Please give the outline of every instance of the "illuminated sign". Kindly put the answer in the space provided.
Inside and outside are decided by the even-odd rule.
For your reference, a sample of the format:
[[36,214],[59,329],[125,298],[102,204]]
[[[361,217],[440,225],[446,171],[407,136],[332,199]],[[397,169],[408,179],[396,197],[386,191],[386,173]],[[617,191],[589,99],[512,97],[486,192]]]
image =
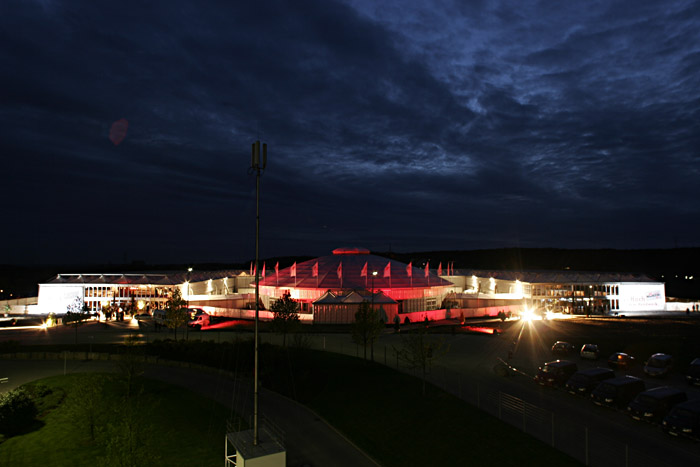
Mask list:
[[665,309],[665,293],[664,284],[620,284],[619,289],[620,311],[656,311]]

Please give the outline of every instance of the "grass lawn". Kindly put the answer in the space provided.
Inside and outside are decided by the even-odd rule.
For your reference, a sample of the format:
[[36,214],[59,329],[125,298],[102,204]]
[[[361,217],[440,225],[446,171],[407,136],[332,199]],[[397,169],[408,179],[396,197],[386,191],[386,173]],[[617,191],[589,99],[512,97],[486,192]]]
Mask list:
[[[124,383],[113,375],[75,374],[44,379],[24,386],[34,392],[39,412],[39,421],[29,432],[6,439],[0,444],[0,466],[78,466],[117,465],[113,454],[129,448],[142,449],[139,465],[173,465],[220,466],[223,461],[223,445],[226,422],[230,415],[228,408],[183,389],[156,381],[139,379],[135,386],[141,395],[132,397],[137,403],[130,405],[123,401]],[[98,396],[95,438],[92,441],[84,409],[86,398],[80,390],[96,380],[102,381]],[[126,440],[127,422],[131,424],[135,436]],[[136,408],[131,413],[129,406]],[[129,412],[134,418],[126,417]]]
[[262,367],[269,368],[263,378],[266,386],[295,398],[312,408],[380,463],[388,467],[431,465],[451,466],[478,465],[516,466],[541,465],[571,466],[580,464],[570,457],[527,435],[434,386],[428,385],[429,390],[424,398],[420,380],[378,364],[366,363],[360,359],[330,353],[289,349],[290,355],[284,356],[287,350],[267,348],[268,361]]

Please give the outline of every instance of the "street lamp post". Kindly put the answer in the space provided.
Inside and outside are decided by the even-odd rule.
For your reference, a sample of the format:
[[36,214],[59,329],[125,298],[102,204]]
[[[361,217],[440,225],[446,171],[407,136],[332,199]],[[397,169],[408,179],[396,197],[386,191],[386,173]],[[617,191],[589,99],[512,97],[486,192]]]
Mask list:
[[[374,305],[374,281],[376,274],[377,276],[377,271],[372,271],[372,280],[371,301],[371,310],[372,316],[373,316],[375,312]],[[373,362],[374,360],[373,347],[374,342],[372,339],[371,350],[371,358]]]
[[377,271],[372,271],[372,278],[371,297],[372,311],[374,311],[374,280],[377,274]]
[[372,271],[372,289],[371,287],[372,294],[372,298],[374,295],[374,280],[377,275],[377,271]]
[[191,268],[190,266],[187,271],[187,290],[188,302],[191,294],[191,288],[190,281],[191,273],[193,270],[192,266]]

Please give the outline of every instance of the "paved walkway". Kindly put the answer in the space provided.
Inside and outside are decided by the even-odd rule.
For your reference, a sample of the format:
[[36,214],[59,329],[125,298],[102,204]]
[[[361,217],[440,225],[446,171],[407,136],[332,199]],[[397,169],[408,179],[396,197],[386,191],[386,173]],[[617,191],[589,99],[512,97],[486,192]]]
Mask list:
[[[379,465],[366,455],[310,409],[274,392],[261,389],[259,393],[259,412],[271,420],[285,432],[285,443],[287,450],[287,466],[349,466],[375,466]],[[150,366],[147,370],[147,376],[187,388],[195,392],[208,396],[246,416],[252,412],[252,381],[242,380],[232,380],[223,376],[180,367]]]
[[[311,410],[283,396],[263,389],[259,393],[259,411],[285,432],[285,443],[287,451],[287,467],[318,467],[322,466],[355,467],[370,467],[379,465]],[[233,379],[224,376],[194,369],[159,365],[148,365],[144,376],[183,387],[215,400],[245,417],[251,413],[252,399],[252,385],[248,380]],[[28,382],[50,376],[64,374],[64,363],[66,373],[117,371],[116,362],[106,361],[21,360],[0,360],[0,378],[8,378],[7,383],[0,384],[0,393],[8,391]]]

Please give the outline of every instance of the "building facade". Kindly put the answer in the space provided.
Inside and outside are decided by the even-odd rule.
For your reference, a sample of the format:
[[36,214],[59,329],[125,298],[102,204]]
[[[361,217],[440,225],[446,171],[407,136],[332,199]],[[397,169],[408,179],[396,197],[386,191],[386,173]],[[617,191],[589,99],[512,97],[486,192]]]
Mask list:
[[[305,322],[328,323],[352,323],[359,303],[366,301],[382,312],[386,322],[392,322],[398,317],[402,322],[455,317],[494,316],[500,311],[518,313],[526,309],[587,315],[624,315],[665,311],[665,285],[638,274],[559,272],[524,272],[462,269],[439,275],[426,265],[416,266],[375,255],[363,248],[338,248],[330,254],[280,269],[278,265],[261,264],[259,308],[261,319],[271,319],[270,307],[287,292],[299,303],[300,319]],[[130,274],[60,274],[39,286],[38,306],[31,312],[64,314],[70,305],[79,302],[87,311],[96,312],[109,305],[149,312],[163,307],[175,289],[194,307],[202,308],[211,314],[239,318],[253,318],[255,306],[255,276],[252,271],[231,270]]]

